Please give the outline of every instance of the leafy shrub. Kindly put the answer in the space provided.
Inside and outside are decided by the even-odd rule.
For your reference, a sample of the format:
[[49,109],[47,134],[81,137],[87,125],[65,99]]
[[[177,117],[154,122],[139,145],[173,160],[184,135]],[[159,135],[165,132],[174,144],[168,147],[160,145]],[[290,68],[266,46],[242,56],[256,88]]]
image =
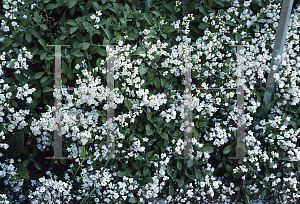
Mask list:
[[[299,195],[298,154],[300,126],[299,110],[299,26],[299,4],[294,4],[289,26],[280,72],[275,76],[277,85],[275,96],[269,106],[270,113],[266,116],[261,108],[264,104],[261,97],[269,89],[265,88],[282,1],[246,1],[242,3],[235,1],[206,0],[200,1],[105,1],[75,0],[22,2],[3,0],[3,9],[1,15],[1,64],[0,76],[1,104],[1,165],[0,178],[6,186],[0,190],[2,202],[22,203],[27,202],[37,203],[50,202],[133,203],[152,202],[154,198],[161,198],[166,202],[174,203],[190,201],[205,202],[212,196],[224,203],[243,200],[252,201],[269,196],[272,204],[283,198],[288,202],[294,202]],[[236,154],[236,133],[235,81],[237,64],[236,49],[232,44],[245,44],[245,108],[244,113],[246,153],[247,159],[228,159]],[[62,87],[75,87],[74,91],[62,89],[62,155],[71,159],[44,159],[53,156],[55,119],[53,68],[55,56],[51,45],[71,45],[62,49]],[[115,45],[114,86],[116,107],[114,120],[116,157],[124,157],[124,159],[102,159],[109,155],[106,143],[107,127],[107,66],[110,49],[98,45]],[[184,155],[185,108],[185,54],[189,45],[194,45],[191,52],[192,74],[192,92],[191,107],[193,123],[191,147],[193,159],[175,159]]]

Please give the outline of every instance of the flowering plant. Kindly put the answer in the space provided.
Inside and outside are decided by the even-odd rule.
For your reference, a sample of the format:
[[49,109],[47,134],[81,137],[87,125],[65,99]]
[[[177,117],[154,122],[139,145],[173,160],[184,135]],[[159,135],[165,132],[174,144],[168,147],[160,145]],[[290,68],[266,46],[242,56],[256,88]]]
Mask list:
[[[177,1],[165,3],[146,1],[145,5],[131,0],[126,3],[116,1],[112,4],[104,0],[101,7],[97,1],[65,1],[56,4],[38,0],[35,4],[4,0],[5,15],[1,17],[1,61],[0,70],[1,122],[0,126],[1,158],[0,176],[7,188],[0,192],[0,198],[7,202],[18,198],[21,202],[28,200],[34,203],[53,202],[72,203],[76,202],[137,203],[153,202],[155,198],[162,198],[165,203],[193,201],[209,203],[212,197],[225,203],[243,199],[254,200],[271,195],[270,202],[277,202],[276,198],[283,197],[290,203],[298,198],[299,179],[294,172],[298,171],[298,138],[300,133],[299,104],[300,59],[299,54],[299,4],[292,13],[280,72],[274,76],[278,85],[273,102],[269,106],[270,114],[264,115],[262,109],[262,96],[271,59],[272,47],[279,18],[280,1],[254,1],[195,1],[188,5]],[[46,44],[72,44],[72,49],[64,48],[62,58],[62,99],[61,114],[63,155],[72,159],[44,160],[54,149],[53,136],[56,122],[53,95],[53,53]],[[246,159],[232,160],[227,158],[235,155],[237,111],[234,91],[226,88],[236,88],[237,66],[235,48],[228,46],[237,42],[245,46],[245,114],[243,120],[245,127]],[[115,114],[113,122],[115,133],[116,156],[122,156],[124,160],[112,159],[105,161],[108,154],[106,142],[107,126],[111,125],[106,118],[108,109],[106,84],[108,57],[112,52],[114,56]],[[191,101],[192,121],[191,160],[174,159],[183,155],[184,145],[183,133],[185,129],[184,90],[185,54],[191,51],[192,75],[192,94]],[[114,50],[101,48],[98,44],[118,44]],[[52,10],[63,16],[56,22]],[[69,86],[76,87],[73,92],[65,88]],[[221,88],[216,91],[208,88]],[[169,13],[162,18],[162,13]],[[77,16],[80,10],[82,17]]]

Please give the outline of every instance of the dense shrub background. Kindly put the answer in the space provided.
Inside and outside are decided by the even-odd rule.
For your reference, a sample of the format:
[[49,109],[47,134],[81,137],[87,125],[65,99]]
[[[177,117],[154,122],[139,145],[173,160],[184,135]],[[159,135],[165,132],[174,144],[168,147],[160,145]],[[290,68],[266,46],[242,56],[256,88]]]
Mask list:
[[[187,201],[202,202],[211,196],[219,197],[221,202],[252,200],[267,196],[275,203],[280,195],[289,203],[299,196],[298,160],[291,162],[297,155],[295,149],[299,147],[300,119],[299,58],[299,4],[294,3],[282,64],[278,75],[276,94],[270,106],[270,112],[267,116],[262,111],[265,82],[268,72],[282,1],[223,1],[219,0],[187,1],[86,1],[81,0],[33,1],[3,1],[0,18],[1,22],[0,107],[0,134],[1,148],[0,167],[1,197],[12,203],[49,203],[59,200],[65,203],[79,203],[89,196],[89,202],[122,203],[141,203],[159,197],[167,201],[171,196],[174,203]],[[246,54],[245,86],[246,156],[251,159],[231,160],[227,158],[235,155],[236,142],[234,133],[235,123],[235,101],[231,90],[221,92],[209,90],[193,91],[192,114],[194,125],[193,155],[199,160],[175,160],[182,152],[183,126],[184,77],[183,73],[184,61],[182,51],[176,45],[203,44],[194,48],[192,60],[193,88],[205,85],[219,87],[235,87],[236,47],[230,47],[231,40],[238,44],[249,44]],[[130,50],[119,50],[115,73],[121,74],[115,80],[116,96],[116,142],[117,156],[123,156],[125,160],[110,160],[104,172],[106,160],[94,158],[105,156],[106,98],[106,49],[97,45],[117,45],[121,40],[124,46],[130,44]],[[62,84],[67,87],[79,87],[98,86],[103,88],[93,93],[82,90],[62,92],[64,115],[63,155],[73,158],[69,160],[46,160],[45,157],[53,156],[54,90],[54,48],[46,45],[71,45],[62,49]],[[149,97],[141,92],[149,101],[139,110],[142,99],[136,94],[139,88],[147,90]],[[141,78],[137,82],[133,76],[124,74],[126,69]],[[80,111],[71,113],[70,102]],[[221,98],[221,103],[216,105],[215,98]],[[170,58],[165,53],[174,53]],[[202,201],[195,201],[200,196]]]

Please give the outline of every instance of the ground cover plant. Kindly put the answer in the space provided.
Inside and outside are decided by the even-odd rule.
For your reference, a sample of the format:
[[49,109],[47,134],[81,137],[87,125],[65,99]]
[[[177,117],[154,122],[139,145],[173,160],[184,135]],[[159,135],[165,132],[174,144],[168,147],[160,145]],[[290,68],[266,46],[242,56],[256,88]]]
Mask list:
[[[196,1],[115,1],[65,0],[57,1],[43,0],[22,2],[4,0],[1,12],[0,45],[0,143],[0,182],[0,203],[151,203],[157,197],[168,203],[210,203],[209,199],[213,198],[220,203],[239,201],[256,203],[257,199],[268,197],[268,203],[290,203],[299,201],[299,172],[300,98],[300,62],[299,49],[300,3],[294,3],[279,73],[275,75],[276,91],[267,115],[261,110],[264,104],[262,97],[266,90],[266,78],[271,69],[270,64],[282,1],[231,1],[210,0]],[[54,48],[46,45],[71,45],[62,49],[62,87],[77,87],[73,90],[62,89],[62,136],[63,156],[72,159],[44,159],[53,156],[55,119],[54,92]],[[246,152],[247,159],[228,159],[236,154],[236,129],[237,111],[236,88],[237,66],[236,47],[231,45],[244,45],[245,83],[244,115]],[[107,156],[108,149],[106,144],[107,126],[107,57],[111,50],[98,45],[117,45],[113,51],[115,58],[114,70],[115,100],[115,155],[124,159],[100,159]],[[192,154],[194,159],[179,160],[174,158],[184,154],[184,91],[185,53],[189,45],[194,45],[191,49],[192,77]],[[210,91],[209,87],[220,88]]]

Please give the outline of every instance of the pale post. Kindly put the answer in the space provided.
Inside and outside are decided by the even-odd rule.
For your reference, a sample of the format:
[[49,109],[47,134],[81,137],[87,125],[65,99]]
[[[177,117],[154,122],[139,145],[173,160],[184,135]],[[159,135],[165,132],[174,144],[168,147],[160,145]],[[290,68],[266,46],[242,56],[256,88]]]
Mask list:
[[185,129],[184,134],[184,147],[185,145],[184,152],[184,157],[176,157],[176,159],[193,159],[191,153],[191,145],[192,135],[191,131],[192,129],[191,122],[192,124],[191,113],[191,51],[188,49],[192,47],[190,45],[186,47],[184,58],[185,62],[185,68],[184,72],[185,78],[185,82],[184,84],[185,86],[184,114],[184,118],[185,116],[184,125]]
[[[71,46],[69,45],[46,45],[49,46],[55,46],[55,66],[54,70],[55,76],[54,75],[55,84],[54,89],[55,105],[55,109],[54,113],[56,116],[55,124],[54,129],[54,157],[45,157],[45,159],[73,159],[66,157],[62,157],[62,144],[61,117],[62,113],[60,109],[61,105],[61,86],[62,80],[61,73],[62,75],[61,62],[61,46]],[[114,126],[113,122],[114,116],[114,76],[113,78],[114,72],[114,57],[112,53],[112,57],[109,52],[108,54],[109,58],[107,62],[107,81],[108,91],[107,89],[108,95],[108,109],[107,114],[108,138],[107,136],[108,144],[108,152],[115,152],[114,135]],[[123,157],[115,157],[114,153],[112,153],[112,159],[123,159]],[[68,90],[74,90],[74,86],[70,88],[65,88]],[[108,47],[114,46],[113,44]],[[97,88],[96,86],[91,88]],[[106,159],[110,158],[108,156]],[[101,45],[104,46],[106,45]],[[104,158],[99,158],[102,159]]]
[[245,157],[245,130],[244,123],[245,119],[244,114],[244,87],[244,62],[242,54],[244,54],[244,46],[238,45],[237,46],[237,110],[238,114],[237,119],[237,142],[236,153],[236,157],[227,157],[230,159],[243,159],[248,157]]
[[55,109],[54,113],[56,117],[54,128],[54,156],[52,157],[45,157],[45,159],[72,159],[67,157],[62,157],[62,136],[61,123],[61,119],[62,113],[60,108],[61,106],[61,86],[62,80],[61,73],[62,75],[61,62],[61,46],[71,46],[69,45],[46,45],[49,46],[55,46],[55,57],[54,78],[55,84],[54,89],[55,105]]
[[[238,112],[237,123],[237,138],[236,157],[229,157],[229,159],[239,159],[248,158],[245,155],[245,142],[244,111],[244,70],[243,71],[244,66],[243,59],[242,55],[245,47],[241,45],[237,45],[237,77],[237,108]],[[184,153],[184,157],[176,157],[176,159],[193,159],[191,153],[191,141],[192,137],[191,130],[192,129],[191,122],[192,122],[191,115],[191,77],[190,79],[191,73],[191,58],[190,60],[191,53],[189,49],[186,49],[185,56],[186,67],[185,72],[185,99],[184,104],[185,102],[184,110],[185,120],[184,147],[185,145]],[[188,48],[192,46],[189,44]],[[211,88],[214,89],[220,89],[218,88]],[[227,89],[233,89],[228,87]]]
[[[263,108],[263,112],[264,111],[266,115],[268,112],[268,106],[271,100],[271,98],[275,91],[274,74],[279,72],[279,68],[282,60],[282,55],[285,42],[290,17],[293,4],[293,0],[283,0],[282,6],[279,23],[277,30],[275,41],[274,50],[273,48],[272,58],[270,66],[271,69],[269,74],[268,75],[267,82],[266,86],[272,89],[272,93],[269,93],[265,91],[264,95],[264,99],[263,99],[265,104]],[[280,58],[276,60],[274,59],[278,56],[280,56]],[[273,66],[276,66],[276,72],[273,68]]]
[[[107,89],[107,100],[108,104],[107,117],[107,143],[109,156],[105,158],[108,159],[109,157],[112,159],[124,159],[124,157],[115,157],[115,146],[114,127],[114,106],[115,108],[114,99],[114,57],[113,53],[108,52],[107,55]],[[106,46],[113,49],[114,46],[117,46],[115,45],[100,45],[102,46]],[[110,154],[112,154],[111,158]],[[104,158],[99,158],[102,159]]]

